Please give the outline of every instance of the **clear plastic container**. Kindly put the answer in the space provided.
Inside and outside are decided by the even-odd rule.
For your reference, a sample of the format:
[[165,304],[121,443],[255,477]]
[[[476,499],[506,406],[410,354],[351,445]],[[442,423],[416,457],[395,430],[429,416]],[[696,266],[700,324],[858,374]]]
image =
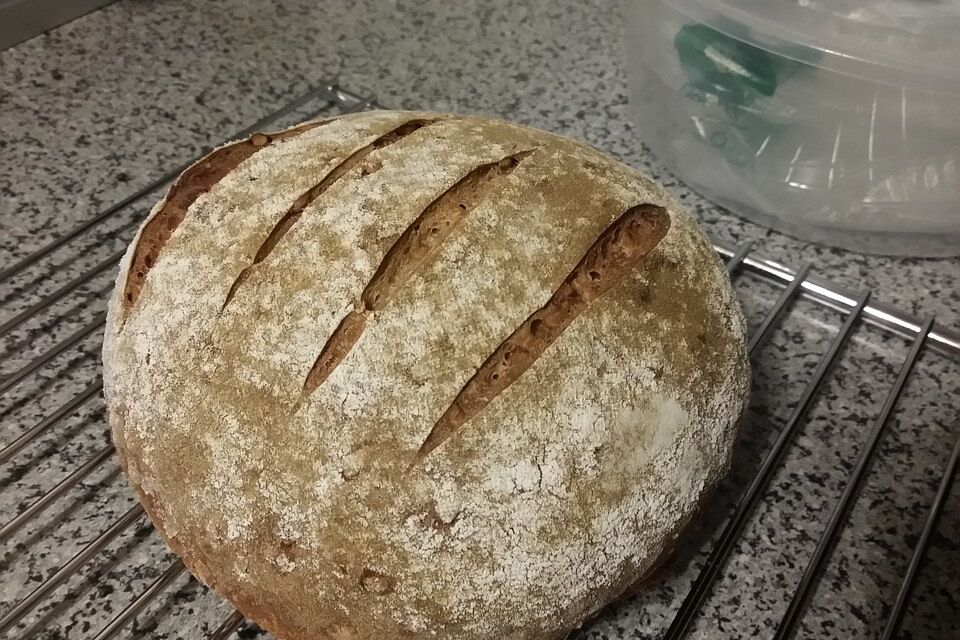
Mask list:
[[683,179],[715,201],[752,220],[804,239],[872,253],[925,256],[960,255],[960,0],[625,0],[626,33],[634,110],[641,139]]

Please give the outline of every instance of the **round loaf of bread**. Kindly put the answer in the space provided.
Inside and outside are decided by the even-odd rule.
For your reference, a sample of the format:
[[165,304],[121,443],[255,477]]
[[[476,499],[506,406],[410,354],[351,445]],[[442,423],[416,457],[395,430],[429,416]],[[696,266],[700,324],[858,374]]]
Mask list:
[[184,172],[154,209],[124,258],[110,307],[104,347],[104,386],[116,447],[127,475],[155,525],[194,574],[283,640],[552,640],[563,636],[647,575],[689,522],[703,497],[725,473],[749,386],[743,320],[725,271],[701,230],[657,184],[584,144],[533,129],[476,117],[397,111],[348,115],[249,138],[217,149]]

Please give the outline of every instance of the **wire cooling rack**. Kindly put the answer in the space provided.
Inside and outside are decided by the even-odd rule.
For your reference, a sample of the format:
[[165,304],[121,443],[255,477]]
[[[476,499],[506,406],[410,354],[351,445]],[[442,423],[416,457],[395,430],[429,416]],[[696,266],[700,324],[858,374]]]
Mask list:
[[[891,506],[876,498],[858,511],[868,493],[895,494],[894,513],[904,514],[891,536],[901,538],[899,561],[887,559],[892,569],[875,581],[889,597],[854,616],[867,619],[854,628],[885,639],[956,630],[957,617],[938,622],[930,607],[944,587],[935,583],[918,590],[929,549],[939,537],[938,522],[948,503],[960,452],[953,423],[958,410],[950,379],[960,358],[960,332],[885,305],[869,291],[847,292],[813,275],[813,265],[790,266],[754,252],[752,243],[736,247],[714,245],[734,278],[752,325],[749,353],[771,388],[757,389],[740,454],[703,526],[677,554],[678,571],[633,604],[648,613],[642,636],[617,618],[631,619],[629,601],[604,614],[575,637],[661,637],[672,640],[699,634],[708,637],[852,637],[831,612],[830,601],[859,602],[864,595],[850,596],[852,582],[836,579],[851,548],[884,537],[867,515]],[[19,260],[0,265],[0,461],[0,540],[5,548],[0,564],[0,637],[88,638],[107,640],[120,635],[224,639],[238,633],[247,638],[259,632],[185,573],[184,564],[169,553],[118,476],[112,447],[106,439],[98,364],[103,309],[119,259],[148,206],[186,165],[173,170]],[[773,604],[747,606],[739,595],[735,608],[761,617],[732,632],[723,600],[725,580],[763,580],[770,571],[754,541],[764,519],[780,523],[772,529],[802,542],[803,556],[787,545],[791,579],[774,580],[755,591],[757,603],[767,598]],[[314,89],[234,135],[233,139],[305,119],[377,106],[375,100],[329,84]],[[829,388],[868,376],[876,378],[852,409]],[[937,407],[932,417],[905,410],[898,401],[912,382],[920,391],[920,409]],[[815,450],[829,440],[817,427],[827,425],[839,462],[825,472],[820,468],[831,456]],[[805,492],[819,497],[775,510],[786,492]],[[910,491],[884,489],[884,472]],[[805,379],[798,380],[783,363],[799,363]],[[915,439],[897,463],[896,445]],[[845,364],[844,354],[859,349],[866,355]],[[124,560],[135,565],[124,572],[116,568]],[[153,545],[139,556],[132,548]],[[806,458],[791,453],[812,450]]]

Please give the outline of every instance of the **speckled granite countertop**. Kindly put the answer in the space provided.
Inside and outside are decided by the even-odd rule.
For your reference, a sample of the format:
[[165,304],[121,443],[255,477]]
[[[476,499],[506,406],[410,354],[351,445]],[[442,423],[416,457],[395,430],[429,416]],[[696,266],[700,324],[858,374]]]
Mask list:
[[[742,221],[700,198],[659,166],[630,122],[615,6],[603,1],[447,3],[443,2],[329,2],[246,0],[148,2],[125,0],[0,54],[0,269],[328,77],[391,106],[493,114],[583,138],[664,181],[701,219],[715,237],[729,244],[757,239],[758,251],[792,265],[813,260],[818,274],[851,289],[873,287],[877,298],[954,327],[960,325],[960,261],[870,257],[801,243]],[[693,626],[692,638],[771,637],[909,345],[872,327],[859,327],[835,367]],[[797,630],[801,638],[877,637],[959,426],[960,365],[925,353],[886,431],[866,484]],[[657,585],[606,610],[574,637],[611,640],[662,637],[730,508],[773,441],[842,318],[802,300],[757,355],[753,403],[730,476]],[[10,633],[8,637],[89,639],[175,560],[146,522],[137,522]],[[34,522],[0,545],[0,615],[4,614],[134,503],[113,459],[108,459]],[[105,445],[102,401],[97,396],[0,467],[0,524],[5,523]],[[904,638],[960,638],[960,497],[951,496],[906,621]],[[85,388],[97,375],[98,334],[94,331],[38,373],[0,395],[0,448]],[[118,214],[42,265],[0,286],[0,323],[122,248],[150,198]],[[0,380],[87,324],[102,308],[113,272],[84,283],[78,294],[0,338]],[[197,582],[182,577],[149,606],[120,637],[204,639],[231,608]],[[736,283],[754,328],[778,292],[762,282],[741,276]]]

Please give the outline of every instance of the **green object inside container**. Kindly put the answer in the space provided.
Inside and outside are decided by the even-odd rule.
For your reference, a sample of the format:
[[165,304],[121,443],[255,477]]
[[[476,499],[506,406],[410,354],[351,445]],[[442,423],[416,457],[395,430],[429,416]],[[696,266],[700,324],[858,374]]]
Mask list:
[[782,127],[767,111],[776,111],[774,95],[784,82],[801,69],[813,67],[767,51],[725,34],[701,23],[683,25],[674,38],[674,44],[684,73],[688,81],[681,90],[688,99],[718,109],[713,117],[700,118],[697,132],[704,142],[719,151],[730,164],[744,171],[771,135]]
[[734,106],[747,106],[759,98],[773,96],[784,75],[796,67],[797,63],[721,33],[704,24],[684,25],[675,36],[674,43],[684,72],[694,87]]

